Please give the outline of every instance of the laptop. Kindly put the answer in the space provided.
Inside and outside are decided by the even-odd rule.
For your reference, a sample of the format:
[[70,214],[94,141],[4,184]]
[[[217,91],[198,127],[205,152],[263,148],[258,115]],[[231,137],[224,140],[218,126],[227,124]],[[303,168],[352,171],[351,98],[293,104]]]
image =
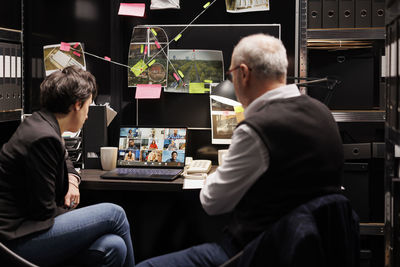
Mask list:
[[163,181],[171,181],[178,177],[183,172],[185,164],[185,154],[187,142],[187,128],[183,127],[176,127],[172,128],[162,127],[154,127],[120,126],[119,142],[117,162],[117,168],[101,175],[101,178],[108,179],[156,180]]

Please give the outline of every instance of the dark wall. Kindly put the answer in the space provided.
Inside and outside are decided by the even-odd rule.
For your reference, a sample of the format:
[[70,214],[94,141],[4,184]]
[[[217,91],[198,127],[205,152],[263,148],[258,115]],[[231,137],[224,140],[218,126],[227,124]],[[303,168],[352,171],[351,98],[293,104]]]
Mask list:
[[1,1],[0,16],[0,27],[10,29],[20,30],[22,29],[21,10],[21,6],[22,0],[9,0],[5,1]]
[[[24,33],[25,57],[25,90],[26,94],[25,101],[25,111],[28,113],[39,109],[39,86],[43,79],[43,46],[51,44],[58,44],[63,41],[68,42],[80,41],[88,51],[98,55],[110,55],[110,26],[109,0],[87,0],[53,1],[49,0],[29,1],[24,1],[24,23],[25,29]],[[100,60],[86,56],[87,69],[96,76],[100,93],[109,93],[110,81],[110,65]]]
[[[150,1],[121,1],[125,2],[146,2],[146,14],[144,18],[117,16],[120,0],[79,0],[61,1],[41,0],[33,1],[25,0],[25,30],[26,75],[25,82],[26,86],[25,109],[28,113],[39,109],[39,87],[43,77],[42,62],[42,49],[44,45],[78,41],[83,42],[86,51],[101,56],[109,56],[114,61],[126,64],[129,46],[133,27],[137,25],[189,24],[203,9],[203,4],[191,1],[181,1],[181,10],[149,10]],[[86,55],[88,69],[96,76],[99,87],[99,95],[97,103],[110,102],[112,107],[120,113],[109,127],[109,145],[116,145],[118,138],[118,128],[120,124],[135,124],[138,116],[140,125],[185,125],[191,127],[210,128],[209,95],[198,95],[162,93],[160,100],[142,100],[138,101],[134,100],[135,88],[127,88],[127,68],[112,64]],[[281,24],[281,37],[288,51],[289,63],[289,76],[294,74],[295,40],[295,1],[271,1],[271,11],[235,14],[227,13],[225,7],[225,1],[219,0],[214,3],[194,24]],[[188,149],[189,155],[193,155],[201,147],[211,144],[211,134],[210,130],[188,132],[197,145]],[[229,65],[230,57],[223,60]],[[211,38],[203,42],[212,42]],[[232,33],[226,32],[227,37]]]

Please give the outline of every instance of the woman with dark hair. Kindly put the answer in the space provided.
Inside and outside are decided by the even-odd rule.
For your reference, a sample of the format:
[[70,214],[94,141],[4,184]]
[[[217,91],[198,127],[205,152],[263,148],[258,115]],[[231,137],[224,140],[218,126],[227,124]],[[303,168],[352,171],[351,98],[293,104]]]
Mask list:
[[155,141],[156,140],[152,140],[152,141],[149,147],[151,149],[158,149],[158,147]]
[[124,160],[127,161],[135,161],[135,156],[132,152],[132,150],[128,150],[125,152],[125,156]]
[[75,66],[71,66],[51,74],[41,84],[41,103],[42,109],[23,121],[9,141],[0,150],[0,241],[13,251],[30,261],[41,266],[58,265],[65,262],[76,263],[80,265],[125,266],[134,266],[134,258],[129,224],[123,209],[117,205],[106,203],[75,209],[80,201],[79,185],[80,177],[69,159],[61,133],[67,131],[76,132],[82,127],[87,117],[89,106],[97,94],[96,81],[92,74]]
[[133,138],[134,136],[132,130],[133,129],[129,129],[127,136],[129,138]]

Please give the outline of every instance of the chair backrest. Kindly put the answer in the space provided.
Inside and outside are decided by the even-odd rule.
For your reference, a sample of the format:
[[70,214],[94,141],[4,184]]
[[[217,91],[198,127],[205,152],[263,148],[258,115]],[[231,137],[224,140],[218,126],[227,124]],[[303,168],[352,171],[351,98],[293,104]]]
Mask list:
[[238,266],[243,267],[252,266],[272,266],[299,267],[303,266],[312,267],[355,267],[359,266],[359,219],[352,209],[348,199],[341,195],[335,194],[320,197],[300,206],[281,219],[269,229],[247,245],[241,253],[239,260],[228,266]]
[[18,255],[8,248],[2,243],[0,241],[0,260],[1,266],[6,266],[25,267],[38,267],[38,266],[26,260]]

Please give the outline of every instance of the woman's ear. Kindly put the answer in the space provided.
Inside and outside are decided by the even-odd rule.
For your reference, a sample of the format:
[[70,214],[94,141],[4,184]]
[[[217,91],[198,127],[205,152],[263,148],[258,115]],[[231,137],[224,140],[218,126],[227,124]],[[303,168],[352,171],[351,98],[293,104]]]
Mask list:
[[77,101],[74,105],[74,111],[79,111],[81,109],[82,105],[83,104],[79,101]]

